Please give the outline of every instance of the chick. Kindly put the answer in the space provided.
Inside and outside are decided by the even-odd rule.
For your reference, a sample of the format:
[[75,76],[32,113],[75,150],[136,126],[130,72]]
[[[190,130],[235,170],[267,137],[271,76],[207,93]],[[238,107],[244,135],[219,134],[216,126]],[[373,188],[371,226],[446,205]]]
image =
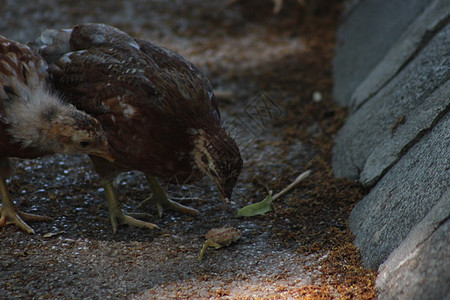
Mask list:
[[91,116],[62,101],[60,97],[53,92],[45,61],[36,53],[27,46],[0,36],[0,192],[2,199],[0,211],[0,225],[13,224],[31,234],[35,231],[24,221],[48,221],[50,218],[17,211],[7,189],[6,180],[14,172],[14,167],[10,157],[30,159],[55,153],[84,153],[101,157],[111,162],[114,157],[110,154],[108,143],[100,122]]

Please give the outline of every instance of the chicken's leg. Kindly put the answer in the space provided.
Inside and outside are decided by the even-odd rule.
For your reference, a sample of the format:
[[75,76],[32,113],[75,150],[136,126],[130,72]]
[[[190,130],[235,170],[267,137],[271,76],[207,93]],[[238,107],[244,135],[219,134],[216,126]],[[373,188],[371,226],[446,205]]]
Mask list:
[[116,233],[119,225],[126,224],[132,226],[144,228],[155,229],[159,227],[152,223],[138,220],[130,216],[123,213],[119,206],[115,193],[113,183],[112,181],[108,181],[104,183],[104,188],[108,204],[109,216],[112,227],[114,233]]
[[7,188],[5,179],[0,176],[0,192],[2,199],[2,205],[0,208],[0,226],[4,226],[6,225],[13,224],[17,226],[28,233],[34,234],[35,232],[30,226],[25,223],[25,221],[49,221],[53,219],[47,216],[43,216],[32,214],[24,213],[17,210],[14,204],[11,199]]
[[163,213],[164,209],[171,209],[185,214],[192,215],[198,215],[201,213],[195,209],[185,206],[179,203],[169,199],[167,195],[163,190],[161,186],[155,177],[150,175],[146,174],[145,175],[150,186],[152,191],[152,195],[148,198],[143,201],[139,204],[139,207],[144,207],[148,206],[152,204],[156,205],[159,217],[161,217]]

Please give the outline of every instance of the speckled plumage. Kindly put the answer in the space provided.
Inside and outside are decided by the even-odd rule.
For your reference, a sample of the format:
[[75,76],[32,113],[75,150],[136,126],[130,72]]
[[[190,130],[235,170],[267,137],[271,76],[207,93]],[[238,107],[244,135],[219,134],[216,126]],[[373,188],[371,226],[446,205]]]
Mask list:
[[214,181],[224,196],[229,198],[242,167],[242,161],[237,145],[221,125],[219,110],[210,83],[203,73],[192,64],[176,53],[147,41],[132,38],[125,33],[113,27],[102,24],[84,24],[75,26],[71,30],[48,30],[42,34],[38,44],[44,44],[40,49],[40,53],[51,62],[51,72],[54,78],[55,86],[78,108],[98,118],[106,131],[112,152],[116,159],[114,164],[93,158],[94,167],[104,180],[111,180],[120,172],[130,170],[139,170],[150,176],[155,176],[179,183],[194,181],[206,175]]
[[[116,160],[114,168],[122,170],[139,170],[152,175],[181,182],[201,178],[203,174],[193,159],[194,142],[199,136],[199,131],[204,133],[205,143],[209,143],[223,152],[223,159],[232,164],[229,168],[230,177],[238,177],[242,164],[238,148],[233,140],[221,126],[219,110],[208,79],[196,67],[174,52],[145,41],[132,38],[115,28],[101,24],[86,24],[73,27],[70,38],[70,53],[65,53],[51,65],[51,72],[54,77],[56,87],[78,108],[85,111],[99,119],[107,132],[109,142]],[[41,51],[46,57],[46,47]],[[98,168],[99,173],[104,173],[103,168]]]
[[32,158],[55,153],[86,153],[92,155],[98,155],[112,160],[112,155],[108,151],[108,144],[100,122],[91,116],[62,101],[53,91],[45,61],[29,47],[0,36],[0,191],[2,199],[0,226],[12,222],[28,232],[34,232],[19,216],[36,220],[36,216],[16,212],[13,202],[9,198],[5,182],[6,178],[10,176],[13,171],[13,166],[8,157]]
[[0,157],[7,157],[14,156],[24,158],[33,158],[43,154],[40,150],[33,147],[24,148],[20,143],[20,140],[11,135],[9,131],[10,125],[17,116],[11,115],[8,111],[15,103],[21,100],[14,96],[22,92],[25,94],[25,98],[29,98],[32,90],[41,90],[40,86],[43,82],[44,89],[49,82],[46,67],[46,63],[37,55],[26,46],[7,39],[6,37],[0,36],[0,85],[2,88],[0,90],[0,137]]
[[[77,109],[72,105],[63,102],[53,89],[47,70],[48,66],[40,56],[28,47],[0,36],[0,130],[1,134],[0,143],[0,157],[10,157],[31,158],[56,152],[61,153],[107,153],[108,147],[101,124],[93,117]],[[86,148],[76,144],[81,141],[91,144]]]

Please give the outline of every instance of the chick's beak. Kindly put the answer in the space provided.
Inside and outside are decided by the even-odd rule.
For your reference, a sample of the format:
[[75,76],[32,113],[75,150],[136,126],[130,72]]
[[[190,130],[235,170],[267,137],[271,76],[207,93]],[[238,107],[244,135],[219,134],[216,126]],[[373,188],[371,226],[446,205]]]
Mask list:
[[110,162],[114,162],[115,160],[114,156],[110,153],[109,152],[93,151],[94,152],[90,152],[89,155],[92,155],[100,157],[105,159],[109,161]]
[[94,149],[89,153],[87,154],[97,156],[105,159],[109,161],[109,162],[113,162],[115,161],[115,157],[113,155],[110,150],[109,144],[105,136],[102,136],[102,139],[100,143],[99,141],[99,145],[98,147]]

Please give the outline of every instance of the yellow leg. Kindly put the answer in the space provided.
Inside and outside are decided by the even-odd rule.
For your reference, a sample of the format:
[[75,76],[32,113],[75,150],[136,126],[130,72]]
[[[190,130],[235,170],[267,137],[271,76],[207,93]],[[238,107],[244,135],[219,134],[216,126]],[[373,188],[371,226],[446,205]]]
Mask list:
[[123,213],[119,206],[115,193],[114,188],[112,181],[107,181],[109,182],[104,183],[104,188],[108,204],[109,216],[110,221],[112,226],[113,232],[116,233],[119,225],[126,224],[132,226],[151,229],[156,229],[160,227],[152,223],[148,222],[141,221],[134,218]]
[[11,199],[7,188],[5,179],[0,177],[0,193],[2,197],[2,206],[0,209],[0,226],[12,224],[17,226],[28,233],[34,234],[35,232],[30,226],[25,223],[25,221],[49,221],[53,219],[47,216],[43,216],[32,214],[24,213],[17,210],[14,204]]
[[152,195],[140,203],[139,207],[144,207],[148,206],[152,204],[156,205],[159,217],[161,217],[163,213],[164,209],[171,209],[186,214],[195,216],[201,213],[195,209],[191,208],[192,207],[185,206],[177,202],[170,200],[155,177],[145,174],[145,175],[150,186],[152,191]]

